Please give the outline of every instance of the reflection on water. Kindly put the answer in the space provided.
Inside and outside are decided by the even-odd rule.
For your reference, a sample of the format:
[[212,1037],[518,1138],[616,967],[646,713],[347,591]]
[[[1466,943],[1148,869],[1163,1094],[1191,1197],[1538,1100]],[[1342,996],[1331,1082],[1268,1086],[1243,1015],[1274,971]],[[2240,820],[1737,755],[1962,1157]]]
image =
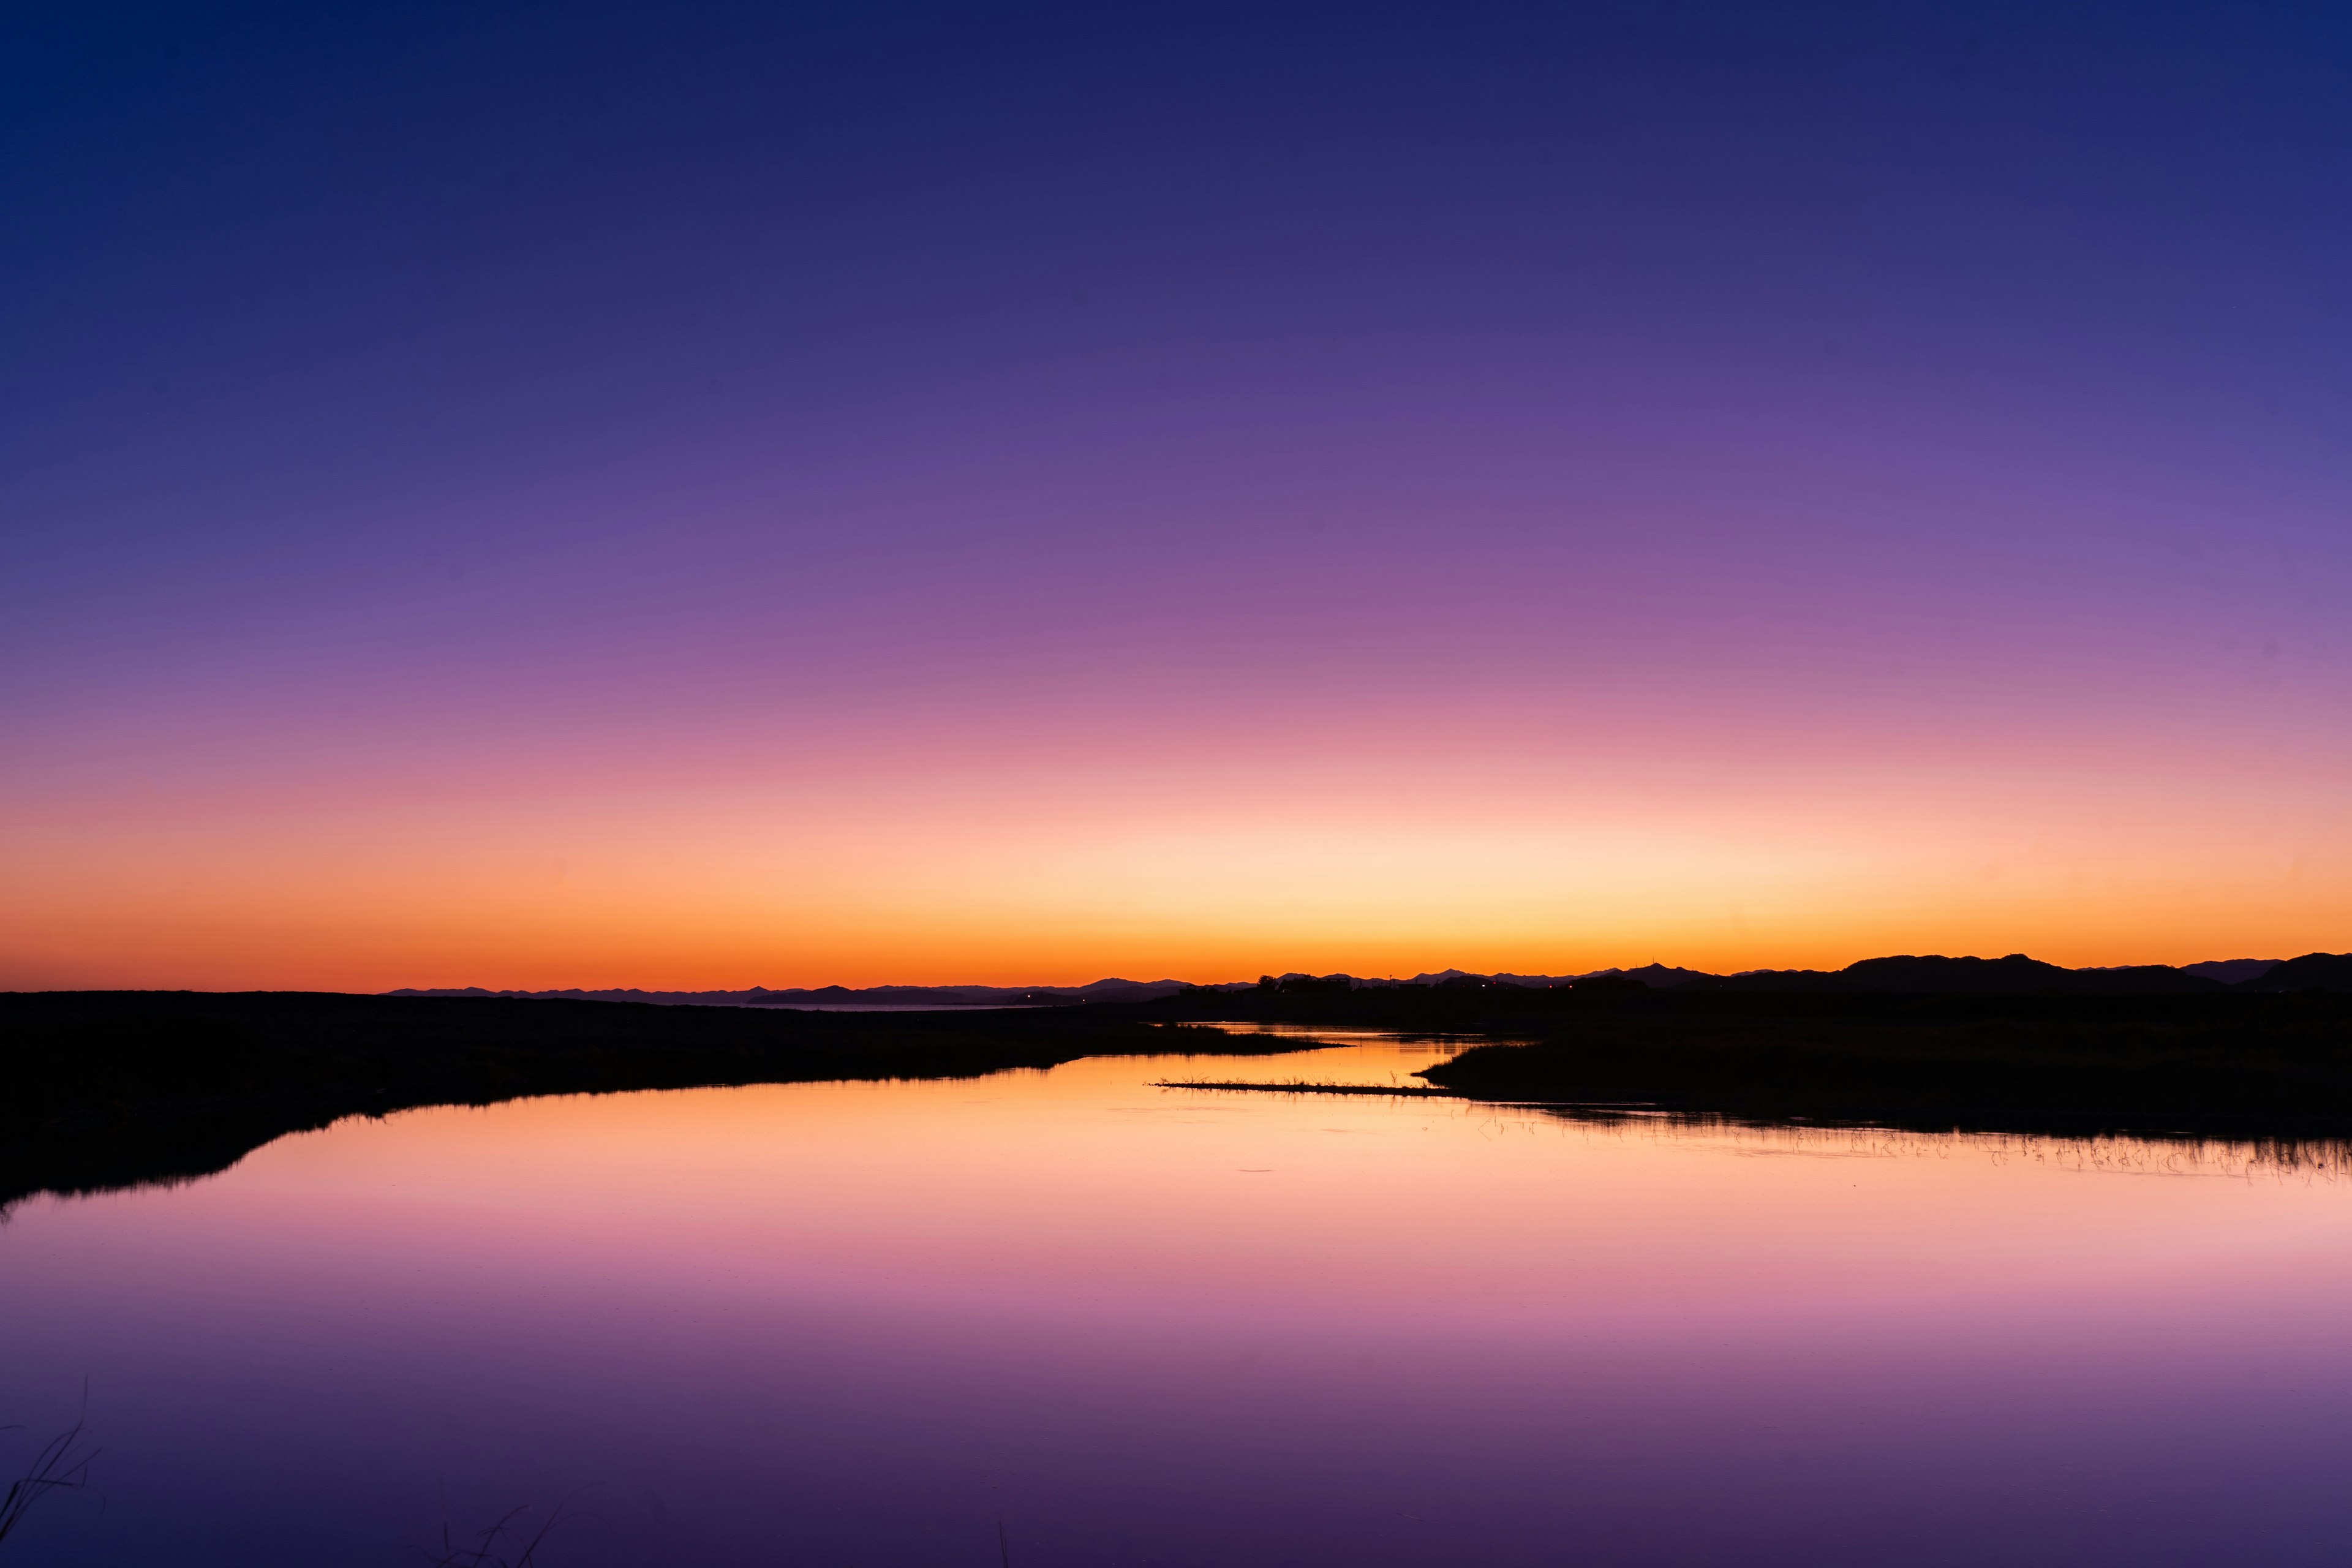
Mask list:
[[[413,1562],[446,1516],[459,1530],[587,1488],[546,1563],[1919,1563],[2335,1562],[2352,1530],[2352,1358],[2341,1307],[2352,1278],[2352,1167],[2337,1149],[1778,1128],[1366,1096],[1237,1094],[1152,1088],[1213,1064],[1174,1058],[1097,1059],[977,1080],[698,1090],[418,1111],[279,1141],[219,1178],[183,1188],[26,1204],[0,1234],[0,1418],[61,1427],[88,1378],[102,1457],[92,1494],[58,1500],[4,1549],[21,1563]],[[1402,1080],[1459,1043],[1355,1037],[1249,1063],[1249,1076],[1373,1085]]]
[[1339,1045],[1371,1045],[1418,1046],[1426,1053],[1450,1055],[1473,1043],[1486,1043],[1492,1036],[1469,1037],[1363,1028],[1255,1021],[1233,1021],[1164,1026],[1172,1030],[1204,1028],[1232,1036],[1262,1037]]
[[[1214,1057],[1192,1065],[1205,1067],[1209,1078],[1265,1082],[1296,1081],[1357,1086],[1391,1086],[1415,1090],[1428,1086],[1412,1075],[1477,1045],[1515,1042],[1511,1037],[1488,1034],[1475,1036],[1244,1021],[1171,1026],[1171,1033],[1204,1028],[1230,1036],[1295,1040],[1303,1048],[1298,1056]],[[1168,1075],[1186,1079],[1204,1076],[1194,1070]]]

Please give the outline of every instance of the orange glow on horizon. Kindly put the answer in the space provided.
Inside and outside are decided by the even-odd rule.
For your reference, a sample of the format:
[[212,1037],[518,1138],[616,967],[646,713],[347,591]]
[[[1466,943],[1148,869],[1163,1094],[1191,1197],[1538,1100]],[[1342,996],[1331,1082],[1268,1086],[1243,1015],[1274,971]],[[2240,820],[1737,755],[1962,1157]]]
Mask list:
[[[850,778],[788,788],[621,789],[286,809],[58,807],[11,846],[0,912],[0,984],[12,987],[731,989],[838,984],[1079,984],[1108,976],[1225,981],[1290,970],[1389,976],[1445,968],[1556,973],[1657,961],[1696,968],[1833,967],[1887,952],[2025,952],[2066,964],[2179,962],[2341,948],[2352,894],[2352,836],[2330,789],[2226,777],[2194,791],[2124,773],[2033,776],[1946,769],[1929,789],[1900,771],[1822,777],[1789,769],[1670,786],[1562,766],[1475,769],[1458,757],[1445,766],[1255,778],[991,775],[923,793]],[[2252,819],[2259,836],[2213,826]]]

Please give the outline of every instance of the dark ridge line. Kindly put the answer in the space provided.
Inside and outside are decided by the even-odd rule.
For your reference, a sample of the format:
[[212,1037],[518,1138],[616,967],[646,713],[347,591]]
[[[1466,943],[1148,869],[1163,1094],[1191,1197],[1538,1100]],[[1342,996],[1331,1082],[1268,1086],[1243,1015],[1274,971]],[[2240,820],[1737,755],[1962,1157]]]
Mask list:
[[1654,990],[2113,994],[2259,993],[2311,989],[2352,991],[2352,955],[2314,952],[2288,960],[2232,959],[2178,965],[2141,964],[2068,968],[2014,952],[1997,958],[1908,954],[1866,958],[1834,971],[1757,969],[1719,974],[1656,963],[1557,975],[1442,970],[1403,979],[1291,972],[1248,981],[1200,984],[1171,979],[1140,982],[1111,977],[1077,986],[901,985],[658,992],[631,988],[506,989],[403,987],[387,996],[593,1001],[782,1010],[841,1006],[957,1009],[990,1006],[1120,1005],[1185,997],[1432,991],[1552,991],[1632,986]]

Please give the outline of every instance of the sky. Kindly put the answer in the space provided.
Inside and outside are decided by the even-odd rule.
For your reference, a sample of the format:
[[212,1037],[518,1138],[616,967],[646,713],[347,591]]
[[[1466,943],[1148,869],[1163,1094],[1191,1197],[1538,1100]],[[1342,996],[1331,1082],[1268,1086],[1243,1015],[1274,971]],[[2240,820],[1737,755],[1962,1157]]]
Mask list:
[[2079,965],[2352,949],[2352,19],[2324,6],[615,6],[27,7],[0,71],[0,987],[719,986],[1241,978],[1270,972],[1832,966],[1882,952],[2026,952]]

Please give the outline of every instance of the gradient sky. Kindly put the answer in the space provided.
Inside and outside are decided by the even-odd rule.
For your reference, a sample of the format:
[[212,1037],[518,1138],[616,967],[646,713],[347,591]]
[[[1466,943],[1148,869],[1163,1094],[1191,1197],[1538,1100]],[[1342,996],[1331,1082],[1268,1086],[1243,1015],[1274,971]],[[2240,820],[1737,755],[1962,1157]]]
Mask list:
[[1884,952],[2028,952],[2062,963],[2179,962],[2352,946],[2352,21],[2329,7],[604,7],[578,5],[19,10],[0,85],[0,986],[719,985],[1240,977],[1268,970],[1830,965]]

